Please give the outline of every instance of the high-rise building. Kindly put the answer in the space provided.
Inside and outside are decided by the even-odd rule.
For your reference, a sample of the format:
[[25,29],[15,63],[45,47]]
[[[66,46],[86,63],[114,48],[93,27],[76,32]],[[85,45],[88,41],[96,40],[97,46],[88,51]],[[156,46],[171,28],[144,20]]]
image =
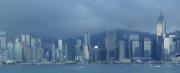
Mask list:
[[48,50],[49,51],[45,51],[44,54],[44,58],[46,61],[50,61],[50,51]]
[[93,49],[93,53],[92,54],[93,58],[92,61],[94,62],[98,62],[99,60],[99,51],[100,49],[99,45],[95,45]]
[[120,40],[119,43],[118,48],[119,52],[118,53],[119,57],[119,61],[122,61],[120,62],[125,61],[126,57],[125,54],[126,56],[126,50],[125,52],[126,48],[126,41],[124,40]]
[[156,27],[156,35],[159,36],[165,37],[166,35],[166,26],[164,17],[161,11],[161,14],[158,19]]
[[180,52],[180,38],[179,37],[176,44],[177,46],[176,52]]
[[155,54],[155,59],[153,60],[157,61],[161,61],[163,57],[163,53],[162,53],[164,48],[163,43],[164,43],[164,39],[166,36],[166,26],[164,16],[162,14],[162,12],[158,19],[156,27],[156,34],[157,42],[156,47],[157,45],[155,52],[154,50]]
[[44,49],[42,47],[42,43],[41,38],[37,38],[36,41],[37,42],[36,45],[36,58],[37,62],[41,62],[43,60],[44,54]]
[[19,38],[16,38],[14,44],[15,56],[15,60],[18,62],[22,62],[23,61],[22,58],[22,46],[20,42]]
[[65,52],[65,45],[62,38],[59,38],[58,41],[58,48],[56,50],[56,59],[60,62],[62,62],[66,60],[64,59],[65,57],[64,53],[65,54],[64,50]]
[[56,62],[56,51],[55,44],[52,44],[51,47],[51,62]]
[[30,40],[30,47],[24,47],[24,58],[25,62],[32,63],[40,62],[41,61],[43,56],[41,55],[43,55],[43,51],[41,47],[41,39],[39,38],[31,37]]
[[30,35],[26,34],[22,34],[24,35],[21,35],[21,42],[23,47],[30,47],[31,41],[30,43],[31,40]]
[[0,31],[0,50],[6,49],[6,32],[4,31]]
[[64,43],[63,56],[64,61],[66,62],[66,61],[70,59],[68,59],[69,55],[69,50],[68,52],[69,48],[69,47],[67,43]]
[[149,38],[144,38],[144,43],[143,48],[144,46],[143,51],[144,51],[143,54],[143,59],[146,61],[150,61],[152,57],[151,50],[152,52],[152,40]]
[[164,47],[163,45],[164,49],[161,51],[163,51],[162,54],[163,58],[161,58],[165,61],[170,60],[170,50],[171,42],[171,38],[167,37],[165,38],[164,39]]
[[22,57],[24,62],[25,62],[29,59],[30,55],[28,57],[28,54],[31,54],[30,51],[31,44],[30,46],[31,42],[30,43],[31,40],[30,35],[26,34],[22,34],[21,37],[20,41],[22,46]]
[[8,57],[6,46],[6,32],[4,31],[0,31],[0,62],[4,62],[7,61]]
[[132,58],[131,56],[132,60],[138,61],[141,60],[142,56],[142,48],[140,44],[140,39],[138,34],[132,34],[129,36],[130,44],[130,48],[132,53],[131,54]]
[[14,50],[13,46],[14,46],[13,42],[9,41],[7,44],[8,56],[8,60],[14,60]]
[[29,39],[31,40],[30,43],[30,47],[33,48],[37,47],[37,42],[38,44],[37,39],[33,38]]
[[[64,56],[66,56],[67,61],[69,64],[70,62],[74,62],[76,57],[76,48],[75,45],[78,44],[76,43],[76,40],[73,39],[67,39],[65,43],[65,48],[64,48]],[[66,48],[66,45],[67,45],[67,48]],[[67,53],[67,54],[66,53]],[[65,54],[66,54],[66,55]]]
[[25,49],[24,47],[24,52],[23,56],[24,58],[23,57],[24,62],[31,63],[33,63],[34,55],[34,49],[33,49],[26,47]]
[[76,49],[76,53],[75,60],[77,62],[82,62],[82,39],[80,38],[79,37],[76,41],[76,46],[75,44]]
[[172,35],[176,35],[176,38],[174,40],[176,43],[176,53],[180,53],[180,31],[176,31],[172,33]]
[[176,41],[174,40],[176,37],[176,35],[169,35],[169,36],[164,38],[164,47],[163,45],[164,48],[162,54],[163,52],[163,60],[166,61],[170,61],[173,54],[174,55],[175,55],[177,46],[176,43]]
[[37,47],[37,43],[38,43],[36,38],[30,38],[30,44],[31,48],[30,46],[31,54],[30,53],[31,58],[31,62],[33,63],[36,63],[37,61],[37,54],[36,56],[37,52],[36,52],[38,48]]
[[84,37],[83,41],[84,39],[83,46],[83,60],[84,62],[88,62],[89,60],[89,56],[90,42],[90,33],[86,32],[83,34],[83,39]]
[[116,33],[113,31],[108,31],[107,33],[107,37],[105,39],[105,44],[107,51],[107,55],[106,56],[107,62],[114,62],[116,58]]

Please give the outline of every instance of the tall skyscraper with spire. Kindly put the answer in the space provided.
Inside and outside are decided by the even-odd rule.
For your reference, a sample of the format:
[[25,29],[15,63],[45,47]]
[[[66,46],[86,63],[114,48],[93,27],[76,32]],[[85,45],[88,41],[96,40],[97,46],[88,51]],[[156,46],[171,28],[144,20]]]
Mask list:
[[161,11],[161,14],[158,19],[156,27],[156,35],[158,36],[162,36],[164,38],[166,35],[166,26],[164,17]]
[[157,61],[161,61],[163,57],[163,52],[162,54],[164,47],[164,39],[166,36],[166,26],[164,17],[162,13],[162,12],[161,10],[161,14],[158,19],[156,26],[156,35],[157,39],[157,43],[156,47],[157,45],[155,52],[155,60]]

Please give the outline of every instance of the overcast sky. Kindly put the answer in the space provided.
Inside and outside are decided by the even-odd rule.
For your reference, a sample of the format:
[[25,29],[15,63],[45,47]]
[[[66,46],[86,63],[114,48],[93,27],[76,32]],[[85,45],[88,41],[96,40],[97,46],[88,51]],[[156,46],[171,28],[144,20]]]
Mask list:
[[118,29],[118,28],[122,29],[140,31],[144,31],[152,33],[155,33],[155,25],[160,14],[161,10],[163,10],[163,13],[165,17],[167,24],[167,30],[168,32],[180,29],[180,0],[0,0],[0,30],[4,30],[11,34],[15,34],[24,32],[43,35],[52,36],[71,36],[76,34],[80,34],[85,31],[94,32],[98,32],[107,30],[112,29]]

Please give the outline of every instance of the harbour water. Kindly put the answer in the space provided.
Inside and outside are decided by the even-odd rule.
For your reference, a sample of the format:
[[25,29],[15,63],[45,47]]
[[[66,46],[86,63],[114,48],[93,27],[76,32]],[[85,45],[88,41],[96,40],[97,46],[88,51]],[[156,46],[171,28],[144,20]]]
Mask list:
[[0,65],[0,73],[179,73],[180,71],[180,67],[179,65],[161,64],[58,64],[52,65],[54,64],[50,64],[48,65]]

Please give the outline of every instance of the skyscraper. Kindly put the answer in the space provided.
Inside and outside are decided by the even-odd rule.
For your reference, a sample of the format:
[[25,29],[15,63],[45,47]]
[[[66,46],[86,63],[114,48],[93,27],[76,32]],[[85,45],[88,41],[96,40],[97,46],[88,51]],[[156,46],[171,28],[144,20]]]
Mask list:
[[137,61],[141,60],[142,56],[142,50],[141,52],[142,48],[140,44],[140,39],[138,34],[132,34],[129,36],[130,44],[130,48],[132,53],[131,54],[133,60]]
[[56,62],[56,50],[54,42],[51,46],[51,62],[54,62],[52,63]]
[[98,62],[99,58],[99,52],[100,48],[99,45],[95,45],[93,48],[93,54],[92,52],[93,60],[92,58],[93,62]]
[[119,43],[118,47],[119,51],[118,53],[119,57],[119,61],[122,61],[120,62],[125,61],[126,57],[125,58],[126,53],[125,55],[126,51],[125,52],[126,48],[125,45],[126,47],[126,43],[125,42],[127,41],[123,40],[120,40]]
[[89,56],[90,42],[90,33],[86,32],[83,34],[83,39],[84,37],[83,41],[84,39],[83,46],[83,60],[84,62],[88,62],[89,60]]
[[162,13],[161,14],[158,19],[156,27],[156,33],[157,43],[156,47],[157,45],[155,52],[155,61],[161,61],[163,57],[163,53],[162,53],[164,49],[164,39],[166,36],[166,26],[164,17]]
[[58,44],[57,55],[57,59],[62,62],[63,60],[64,62],[64,50],[63,39],[59,38],[58,40]]
[[75,44],[76,49],[76,53],[75,60],[77,62],[82,62],[82,39],[80,38],[79,37],[76,41],[76,46]]
[[7,44],[8,56],[8,60],[14,60],[14,50],[13,46],[14,46],[13,42],[9,41]]
[[107,37],[105,39],[105,44],[107,51],[107,53],[106,58],[107,62],[110,62],[111,63],[115,61],[116,55],[116,33],[113,31],[108,31],[107,33]]
[[21,42],[23,47],[30,47],[30,42],[31,44],[30,40],[31,41],[30,35],[26,34],[22,34],[24,35],[21,35]]
[[41,47],[41,39],[39,38],[31,37],[30,40],[30,47],[26,47],[24,50],[25,54],[24,54],[26,62],[33,63],[40,62],[42,59],[42,53],[43,55],[42,51],[43,51]]
[[15,60],[18,62],[22,62],[22,46],[18,37],[17,39],[16,37],[14,45],[15,53]]
[[178,42],[174,40],[176,40],[176,35],[170,34],[172,35],[168,35],[170,36],[164,38],[164,43],[163,56],[164,56],[163,59],[165,61],[170,61],[173,54],[174,56],[177,50],[176,48],[177,48],[176,42]]
[[0,31],[0,50],[6,49],[6,32],[4,31]]
[[37,62],[41,62],[43,60],[44,54],[44,49],[42,47],[42,43],[41,38],[36,38],[36,58]]
[[6,61],[8,56],[6,46],[6,32],[4,31],[0,31],[0,62],[3,61],[3,62]]
[[176,51],[179,52],[180,52],[180,38],[178,38],[177,43],[176,42],[177,47]]
[[144,38],[144,42],[143,47],[144,45],[143,52],[144,50],[143,55],[143,59],[147,61],[150,61],[152,56],[151,54],[152,48],[152,40],[149,38]]
[[26,34],[22,34],[21,37],[20,42],[22,46],[22,55],[23,61],[27,61],[28,59],[28,57],[31,57],[27,55],[30,54],[30,50],[31,44],[30,46],[31,42],[30,43],[31,40],[30,35]]

